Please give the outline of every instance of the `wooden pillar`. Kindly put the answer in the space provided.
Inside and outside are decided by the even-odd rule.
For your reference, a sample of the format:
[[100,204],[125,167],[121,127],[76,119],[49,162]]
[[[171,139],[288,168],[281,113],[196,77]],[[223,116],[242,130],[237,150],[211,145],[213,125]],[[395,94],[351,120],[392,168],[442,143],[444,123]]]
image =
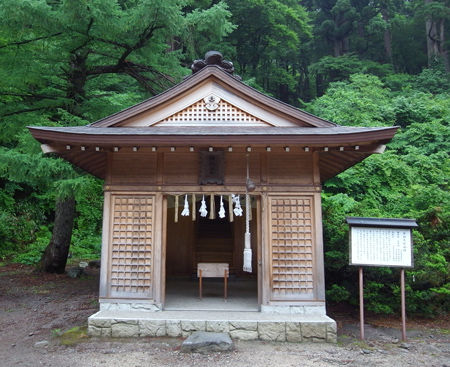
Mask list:
[[321,197],[321,186],[319,164],[319,152],[316,151],[312,153],[313,165],[313,183],[316,190],[314,194],[314,221],[313,226],[315,233],[314,265],[315,267],[315,298],[319,300],[325,300],[325,287],[324,264],[323,234],[322,214]]
[[261,194],[261,265],[260,269],[261,295],[261,304],[265,305],[269,304],[271,294],[270,275],[271,269],[270,271],[271,262],[270,258],[269,233],[268,197],[266,193]]
[[163,231],[164,233],[163,218],[165,215],[163,201],[163,193],[157,193],[155,197],[155,207],[154,211],[155,215],[153,219],[153,226],[154,230],[153,245],[153,272],[152,282],[153,298],[156,304],[163,304],[165,289],[165,249],[163,245]]
[[103,221],[102,228],[102,238],[101,261],[100,273],[99,290],[99,298],[109,297],[109,288],[108,279],[110,264],[110,244],[111,210],[111,195],[109,191],[104,191]]

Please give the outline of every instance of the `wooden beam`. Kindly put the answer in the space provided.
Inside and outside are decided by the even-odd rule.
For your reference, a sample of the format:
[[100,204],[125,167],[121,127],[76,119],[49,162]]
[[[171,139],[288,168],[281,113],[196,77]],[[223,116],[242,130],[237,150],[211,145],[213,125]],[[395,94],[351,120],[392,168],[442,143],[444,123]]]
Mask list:
[[41,144],[41,149],[44,154],[52,153],[56,153],[60,152],[57,148],[48,144]]

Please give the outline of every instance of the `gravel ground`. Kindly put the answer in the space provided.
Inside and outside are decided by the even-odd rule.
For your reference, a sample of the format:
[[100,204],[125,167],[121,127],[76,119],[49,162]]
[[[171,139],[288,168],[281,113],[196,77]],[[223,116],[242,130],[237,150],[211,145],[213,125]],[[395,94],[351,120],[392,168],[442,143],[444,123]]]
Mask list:
[[448,318],[434,322],[414,322],[414,329],[408,329],[408,340],[405,344],[398,340],[400,333],[398,329],[391,326],[391,320],[377,320],[378,325],[387,323],[388,327],[366,325],[366,342],[358,341],[359,329],[357,322],[346,314],[333,315],[338,323],[338,344],[282,343],[254,341],[250,342],[236,341],[234,351],[208,354],[184,353],[180,352],[181,338],[102,339],[87,337],[82,329],[73,334],[64,332],[75,326],[85,326],[87,317],[97,310],[98,271],[91,269],[88,275],[78,279],[72,279],[64,275],[34,275],[29,267],[13,265],[0,267],[0,367],[19,366],[86,367],[103,366],[133,367],[156,366],[206,366],[210,367],[235,366],[243,367],[274,366],[365,366],[423,366],[450,367],[450,338]]

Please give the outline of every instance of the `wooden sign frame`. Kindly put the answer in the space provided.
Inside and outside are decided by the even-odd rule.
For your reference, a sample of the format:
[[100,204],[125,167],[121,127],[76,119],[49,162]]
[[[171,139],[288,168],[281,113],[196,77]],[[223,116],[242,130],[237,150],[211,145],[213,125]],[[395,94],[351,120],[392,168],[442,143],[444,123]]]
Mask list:
[[412,229],[417,227],[416,221],[408,219],[374,218],[349,217],[346,222],[350,225],[349,238],[349,264],[359,266],[397,267],[400,268],[414,268]]

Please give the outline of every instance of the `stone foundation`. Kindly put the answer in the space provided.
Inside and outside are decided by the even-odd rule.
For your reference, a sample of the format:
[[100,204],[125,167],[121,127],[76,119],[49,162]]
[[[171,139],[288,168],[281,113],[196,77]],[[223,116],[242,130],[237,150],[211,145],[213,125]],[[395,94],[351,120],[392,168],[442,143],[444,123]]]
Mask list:
[[232,339],[299,342],[323,342],[336,343],[336,322],[325,315],[270,315],[258,312],[226,312],[168,311],[157,312],[133,311],[116,311],[100,311],[88,318],[88,331],[90,336],[124,337],[155,337],[159,336],[186,337],[196,331],[227,332]]
[[267,313],[282,314],[311,314],[326,315],[326,310],[325,305],[321,304],[319,305],[293,306],[267,305],[261,305],[261,312]]
[[153,303],[127,302],[129,303],[119,302],[100,302],[100,311],[142,311],[157,312],[161,311],[161,306]]

